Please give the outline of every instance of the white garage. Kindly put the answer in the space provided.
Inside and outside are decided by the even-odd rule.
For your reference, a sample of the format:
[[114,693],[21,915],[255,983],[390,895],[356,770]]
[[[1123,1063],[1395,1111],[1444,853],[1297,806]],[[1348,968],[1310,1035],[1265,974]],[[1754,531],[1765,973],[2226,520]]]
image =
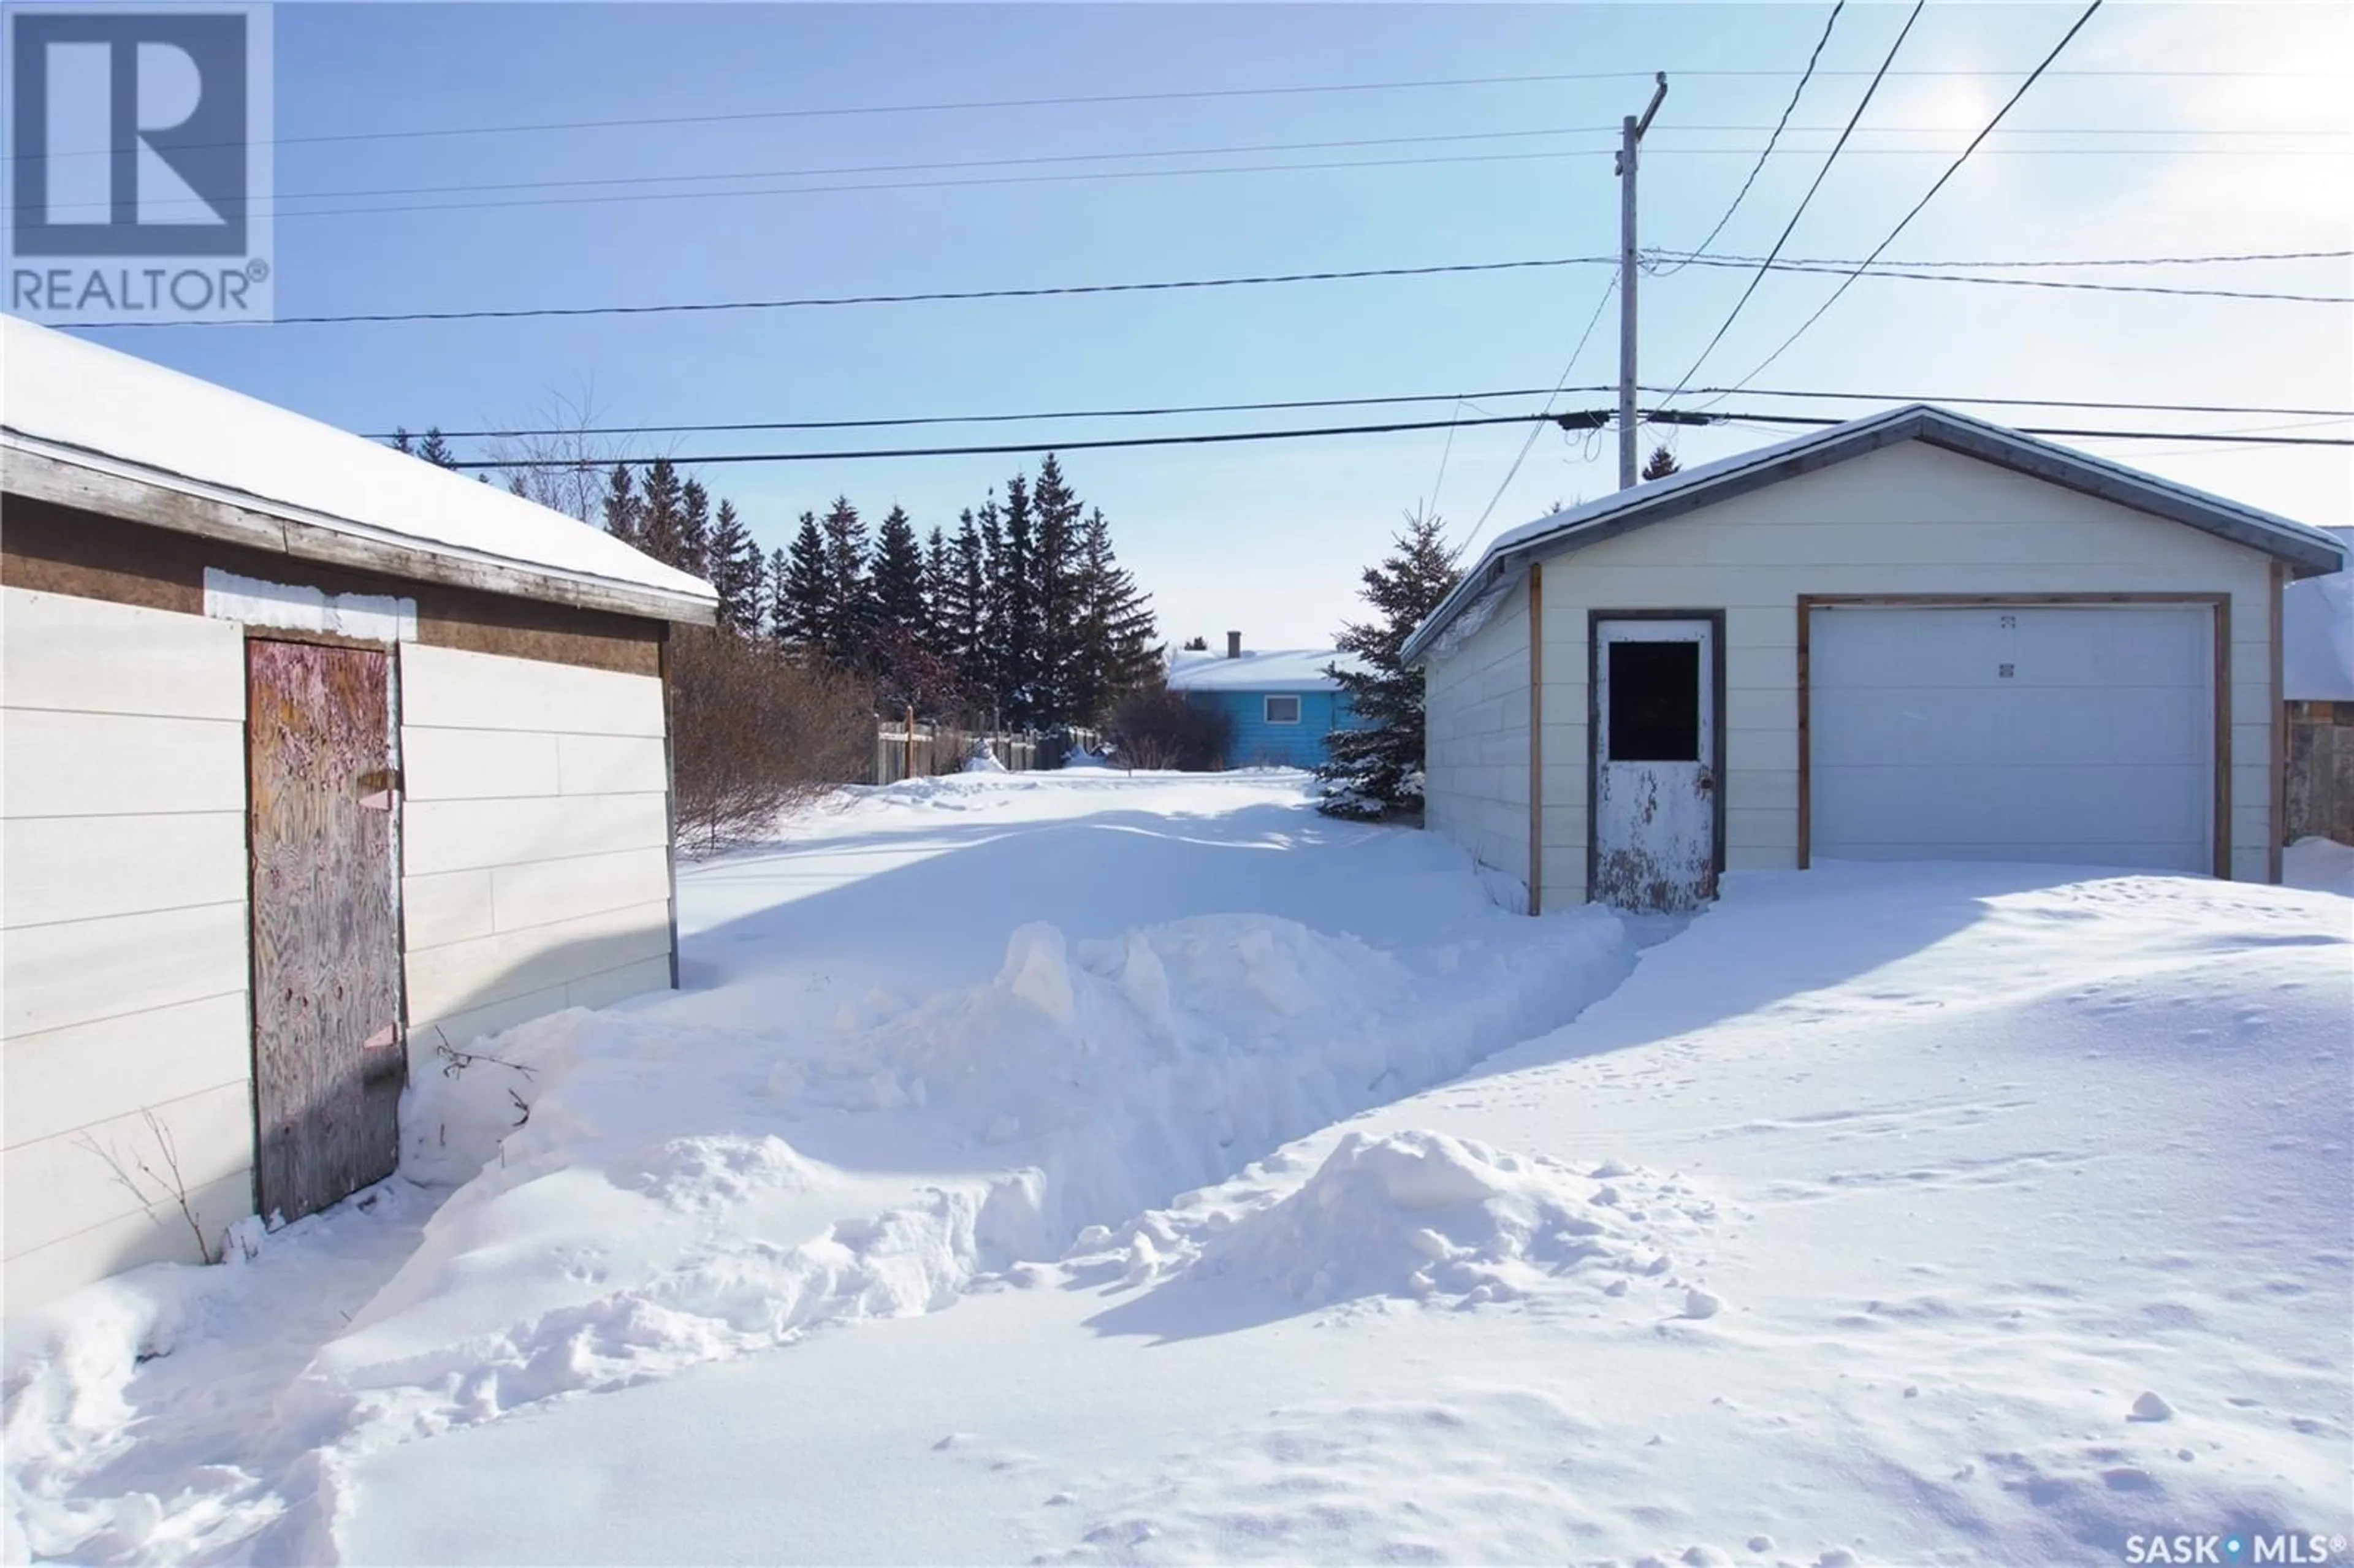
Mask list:
[[1683,909],[1707,901],[1728,869],[1799,869],[1828,860],[1999,860],[2276,879],[2284,821],[2281,596],[2288,581],[2340,569],[2344,546],[2327,532],[1948,410],[1916,404],[1714,462],[1539,519],[1498,538],[1405,647],[1427,675],[1426,823],[1466,848],[1532,911],[1594,899],[1636,909]]

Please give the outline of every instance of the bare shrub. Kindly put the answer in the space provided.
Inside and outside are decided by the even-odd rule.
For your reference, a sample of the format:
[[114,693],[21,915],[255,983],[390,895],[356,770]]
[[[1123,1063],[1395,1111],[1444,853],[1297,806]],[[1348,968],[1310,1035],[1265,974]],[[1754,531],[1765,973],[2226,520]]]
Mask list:
[[779,811],[840,785],[864,779],[871,764],[875,734],[870,687],[856,676],[817,661],[793,659],[769,640],[711,629],[678,627],[672,635],[669,664],[675,803],[681,842],[706,848],[767,829]]
[[1233,723],[1225,711],[1188,701],[1183,694],[1159,685],[1136,689],[1122,696],[1112,710],[1107,734],[1119,761],[1128,768],[1174,768],[1196,772],[1225,768],[1233,747]]

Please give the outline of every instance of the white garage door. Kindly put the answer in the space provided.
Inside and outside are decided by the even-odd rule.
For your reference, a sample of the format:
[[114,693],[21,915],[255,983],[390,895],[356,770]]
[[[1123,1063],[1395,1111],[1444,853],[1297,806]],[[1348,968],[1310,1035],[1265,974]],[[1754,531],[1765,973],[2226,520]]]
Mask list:
[[2206,873],[2213,870],[2213,612],[2206,604],[2094,607],[1817,607],[1809,631],[1809,838],[1811,860],[2020,860]]

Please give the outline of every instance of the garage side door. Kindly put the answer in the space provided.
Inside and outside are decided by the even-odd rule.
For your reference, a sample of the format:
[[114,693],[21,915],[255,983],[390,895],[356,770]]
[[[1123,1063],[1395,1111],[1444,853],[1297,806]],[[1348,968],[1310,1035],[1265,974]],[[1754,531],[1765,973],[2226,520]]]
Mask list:
[[2213,609],[2199,604],[2062,607],[1816,607],[1809,628],[1809,834],[1811,860],[2011,860],[2207,873],[2214,868],[2214,696]]

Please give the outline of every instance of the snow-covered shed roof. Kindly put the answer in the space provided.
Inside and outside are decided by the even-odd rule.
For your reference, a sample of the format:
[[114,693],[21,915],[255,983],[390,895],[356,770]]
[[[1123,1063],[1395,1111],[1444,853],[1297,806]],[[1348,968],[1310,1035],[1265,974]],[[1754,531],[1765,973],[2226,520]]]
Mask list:
[[708,584],[651,558],[599,529],[481,482],[258,399],[14,316],[0,325],[0,450],[6,452],[8,491],[92,510],[118,509],[156,491],[172,493],[178,503],[122,512],[146,523],[298,556],[496,592],[666,620],[710,622],[716,599]]
[[[2284,645],[2283,695],[2292,701],[2354,702],[2354,568],[2286,585],[2283,599]],[[2354,547],[2354,527],[2327,530]]]
[[1231,658],[1216,652],[1179,652],[1172,657],[1167,686],[1178,691],[1298,692],[1339,690],[1339,683],[1324,672],[1332,663],[1352,671],[1360,666],[1355,657],[1330,649],[1248,651]]
[[1913,403],[1698,466],[1532,521],[1497,536],[1474,567],[1404,645],[1407,661],[1419,660],[1455,618],[1522,563],[1577,548],[1905,440],[1916,440],[2232,539],[2285,560],[2298,577],[2340,570],[2346,548],[2326,531],[1976,418],[1925,404]]

